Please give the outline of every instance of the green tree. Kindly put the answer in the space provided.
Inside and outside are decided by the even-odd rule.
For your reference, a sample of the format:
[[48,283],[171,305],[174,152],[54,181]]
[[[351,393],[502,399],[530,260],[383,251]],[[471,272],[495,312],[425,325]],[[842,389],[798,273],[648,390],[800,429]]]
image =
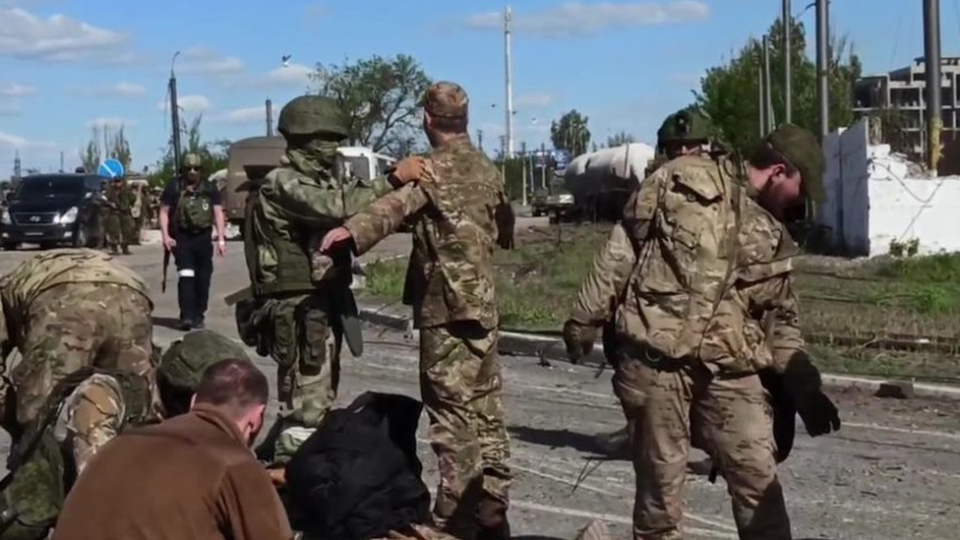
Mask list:
[[[712,120],[721,137],[735,149],[746,152],[760,139],[758,98],[759,90],[759,75],[762,64],[762,48],[758,40],[751,40],[726,64],[708,69],[701,81],[701,90],[694,93],[697,103]],[[806,55],[806,33],[803,23],[793,21],[791,54],[792,64],[793,123],[817,133],[818,125],[816,63]],[[863,68],[858,58],[851,50],[848,61],[843,60],[849,43],[845,36],[830,41],[830,130],[849,125],[854,121],[853,106],[853,86]],[[778,19],[770,28],[771,93],[773,105],[775,126],[785,119],[784,78],[784,61],[785,54],[783,26]]]
[[626,133],[625,131],[621,131],[621,132],[609,137],[608,137],[606,145],[609,148],[613,148],[618,147],[623,145],[635,143],[636,141],[635,137],[631,134]]
[[[210,174],[227,167],[230,141],[223,139],[211,142],[203,140],[201,130],[202,114],[192,120],[185,132],[185,144],[181,149],[181,156],[190,153],[197,153],[201,158],[202,166],[205,174]],[[174,177],[173,149],[171,144],[164,149],[164,155],[158,163],[156,172],[152,174],[148,180],[151,186],[162,187]]]
[[588,119],[576,110],[572,110],[562,116],[559,121],[553,121],[551,125],[551,138],[554,148],[568,151],[574,158],[586,152],[590,142],[591,136],[588,126]]
[[87,144],[85,148],[80,154],[80,160],[85,170],[89,172],[93,172],[97,171],[102,161],[102,155],[99,142],[100,140],[100,133],[98,128],[94,127],[92,130],[92,135],[91,139]]
[[347,61],[340,65],[333,64],[329,65],[318,64],[311,78],[318,84],[317,93],[337,100],[349,115],[351,143],[369,147],[378,152],[383,151],[399,156],[416,144],[409,141],[422,137],[422,129],[420,125],[419,100],[431,82],[417,61],[412,57],[400,54],[393,58],[385,58],[378,56],[353,62]]
[[110,157],[119,161],[124,167],[125,171],[129,171],[132,164],[132,156],[129,144],[124,135],[124,127],[122,124],[118,131],[109,142],[110,146],[108,153]]

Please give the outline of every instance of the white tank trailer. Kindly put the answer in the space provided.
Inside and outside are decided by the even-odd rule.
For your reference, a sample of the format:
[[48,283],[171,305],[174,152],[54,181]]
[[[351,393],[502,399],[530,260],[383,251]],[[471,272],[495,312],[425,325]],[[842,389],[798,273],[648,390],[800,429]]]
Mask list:
[[577,209],[576,213],[582,218],[598,221],[604,220],[615,221],[621,218],[623,207],[629,196],[645,177],[644,173],[648,164],[656,156],[654,147],[641,143],[633,143],[581,155],[571,161],[564,173],[564,186],[573,195]]

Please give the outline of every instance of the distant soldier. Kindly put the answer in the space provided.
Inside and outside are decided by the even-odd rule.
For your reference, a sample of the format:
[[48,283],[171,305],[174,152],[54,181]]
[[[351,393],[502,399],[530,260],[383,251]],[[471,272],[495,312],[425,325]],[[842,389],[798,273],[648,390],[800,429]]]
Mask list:
[[223,257],[226,253],[226,226],[220,193],[216,186],[202,178],[202,162],[199,155],[190,153],[184,156],[182,167],[184,175],[170,181],[161,196],[160,225],[164,249],[173,254],[176,262],[178,278],[179,328],[184,331],[205,326],[205,315],[209,302],[209,295],[213,270],[213,231],[215,225],[217,234],[216,253]]
[[[21,431],[36,418],[45,400],[55,385],[69,374],[85,366],[128,371],[142,376],[152,373],[151,314],[153,308],[146,283],[132,270],[108,255],[90,249],[63,249],[50,251],[23,262],[0,279],[0,296],[10,336],[10,345],[20,351],[22,359],[11,372],[11,380],[15,391],[17,431]],[[15,443],[20,433],[12,433]]]
[[511,538],[507,514],[512,474],[507,463],[509,456],[509,438],[505,428],[501,398],[502,380],[498,352],[498,310],[492,261],[498,244],[505,249],[512,245],[513,216],[500,173],[487,157],[473,146],[468,135],[468,96],[458,84],[442,82],[430,86],[424,97],[424,128],[433,148],[429,156],[435,181],[409,186],[383,197],[326,236],[321,249],[335,255],[337,245],[350,246],[358,256],[398,229],[406,218],[412,218],[413,243],[404,302],[413,306],[415,326],[420,330],[420,365],[422,398],[430,420],[430,439],[438,458],[440,480],[433,517],[440,528],[460,538],[503,539]]
[[115,177],[109,185],[106,194],[106,213],[104,226],[106,237],[106,242],[112,254],[117,254],[119,245],[123,254],[128,255],[135,224],[133,213],[133,207],[136,201],[136,195],[130,188],[122,177]]
[[133,218],[133,227],[129,242],[133,245],[140,245],[141,242],[140,237],[144,223],[148,216],[148,203],[146,195],[143,190],[143,186],[139,184],[133,188],[135,199],[131,207],[131,215]]
[[67,492],[90,461],[104,445],[129,428],[155,423],[188,412],[193,395],[206,368],[222,360],[231,359],[249,360],[243,348],[235,342],[213,331],[202,330],[189,333],[172,345],[163,356],[158,368],[156,386],[146,377],[122,371],[86,367],[72,373],[57,385],[45,402],[43,412],[30,426],[26,434],[12,450],[9,460],[12,478],[0,491],[0,540],[42,540],[55,522]]
[[257,346],[261,354],[271,356],[278,365],[278,395],[280,409],[274,460],[281,463],[288,459],[324,417],[336,398],[340,373],[340,350],[345,334],[353,354],[360,354],[361,338],[356,305],[349,287],[352,279],[350,256],[336,261],[337,278],[319,285],[312,281],[310,255],[326,233],[382,195],[420,177],[424,165],[421,159],[403,159],[390,176],[367,181],[356,178],[342,178],[338,172],[337,149],[347,141],[349,125],[341,108],[333,99],[309,95],[295,98],[281,109],[277,128],[287,141],[286,164],[274,170],[251,188],[246,207],[243,235],[251,294],[237,305],[237,318],[240,334],[248,345]]

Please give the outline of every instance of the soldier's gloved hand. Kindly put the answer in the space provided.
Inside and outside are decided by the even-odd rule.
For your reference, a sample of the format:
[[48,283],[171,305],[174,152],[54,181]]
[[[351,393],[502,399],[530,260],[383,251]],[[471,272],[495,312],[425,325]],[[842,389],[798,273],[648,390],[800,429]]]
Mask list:
[[571,319],[564,324],[563,331],[563,337],[569,359],[575,363],[581,358],[591,352],[598,333],[597,328],[591,325],[586,325]]
[[333,249],[346,242],[350,241],[352,237],[350,230],[345,227],[339,227],[329,231],[322,240],[320,248],[320,253],[328,253]]
[[796,399],[796,408],[810,436],[814,437],[831,433],[840,429],[841,425],[838,409],[829,398],[820,389],[806,393]]
[[423,176],[427,166],[426,160],[418,156],[412,156],[404,159],[397,163],[395,168],[391,176],[398,184],[404,185],[417,180]]

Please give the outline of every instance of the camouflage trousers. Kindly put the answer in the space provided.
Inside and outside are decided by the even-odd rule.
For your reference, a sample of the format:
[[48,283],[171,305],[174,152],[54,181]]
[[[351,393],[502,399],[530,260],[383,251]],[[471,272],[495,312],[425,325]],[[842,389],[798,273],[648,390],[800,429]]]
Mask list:
[[782,489],[777,477],[771,415],[766,394],[757,375],[730,377],[715,375],[702,365],[696,366],[668,359],[653,364],[635,359],[624,359],[615,367],[614,389],[635,432],[632,454],[636,477],[636,494],[634,512],[634,538],[638,540],[681,540],[682,496],[691,439],[706,448],[726,480],[733,503],[733,512],[740,538],[746,540],[790,540],[791,532]]
[[340,375],[340,355],[342,343],[342,333],[338,324],[332,324],[334,313],[325,295],[316,294],[293,297],[271,302],[272,320],[270,355],[277,364],[278,401],[280,405],[279,418],[282,425],[275,447],[275,461],[281,463],[287,461],[299,446],[322,421],[337,397]]
[[128,214],[122,214],[112,213],[106,217],[104,225],[105,241],[107,246],[112,247],[134,245],[139,240],[139,230],[133,217]]
[[434,511],[435,524],[445,532],[465,540],[473,539],[478,526],[481,531],[493,532],[507,529],[508,493],[512,476],[507,464],[509,457],[509,438],[505,428],[501,398],[502,380],[497,348],[498,330],[487,331],[476,325],[451,324],[446,326],[428,328],[420,330],[420,372],[422,399],[430,421],[429,438],[437,457],[440,479]]
[[24,342],[21,348],[22,358],[10,375],[16,395],[17,422],[23,427],[35,419],[47,396],[56,384],[67,375],[82,367],[91,366],[109,369],[121,369],[152,377],[153,370],[151,305],[147,298],[133,289],[120,285],[93,283],[75,283],[56,286],[44,292],[33,301],[28,315]]

